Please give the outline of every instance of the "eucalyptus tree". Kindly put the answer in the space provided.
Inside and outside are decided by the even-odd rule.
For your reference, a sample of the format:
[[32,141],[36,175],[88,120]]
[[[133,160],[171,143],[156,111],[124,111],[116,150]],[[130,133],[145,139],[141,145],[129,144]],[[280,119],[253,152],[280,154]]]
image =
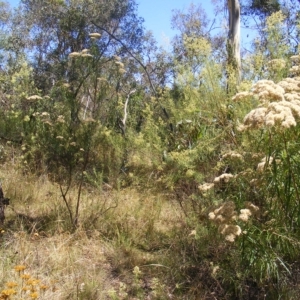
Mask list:
[[128,50],[135,52],[139,51],[142,43],[143,32],[142,19],[137,16],[136,11],[136,4],[134,0],[123,1],[119,0],[109,1],[88,1],[76,0],[64,1],[60,0],[52,1],[22,0],[21,5],[23,16],[31,30],[31,44],[29,45],[36,74],[36,81],[39,87],[44,90],[50,88],[57,81],[62,79],[67,80],[72,80],[72,76],[67,72],[68,56],[70,52],[78,52],[91,46],[91,40],[88,33],[98,32],[103,36],[96,42],[98,47],[98,58],[106,60],[113,55],[125,55]]
[[241,68],[240,45],[240,1],[238,0],[228,0],[227,4],[228,8],[229,16],[229,22],[228,43],[227,47],[228,51],[228,63],[232,66],[234,71],[236,72],[237,82],[239,82],[241,77]]

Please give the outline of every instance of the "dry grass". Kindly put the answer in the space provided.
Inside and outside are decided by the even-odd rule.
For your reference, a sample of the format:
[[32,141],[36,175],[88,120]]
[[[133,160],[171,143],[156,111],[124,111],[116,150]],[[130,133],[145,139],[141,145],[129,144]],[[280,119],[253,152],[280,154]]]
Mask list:
[[[6,288],[6,283],[18,281],[18,273],[13,269],[17,264],[26,266],[25,272],[38,279],[49,288],[39,295],[39,299],[114,299],[110,291],[115,290],[116,299],[161,299],[155,287],[160,287],[160,293],[170,294],[169,289],[158,279],[168,267],[163,265],[164,253],[168,250],[170,237],[173,227],[181,225],[181,215],[176,203],[171,203],[165,200],[163,195],[151,195],[151,192],[142,194],[132,189],[120,191],[97,191],[85,190],[83,194],[80,218],[80,227],[75,233],[71,232],[67,213],[60,195],[59,187],[48,180],[47,176],[42,176],[38,178],[24,174],[12,164],[7,164],[2,166],[0,173],[4,191],[7,197],[11,198],[11,206],[7,207],[5,224],[0,239],[0,291]],[[137,288],[133,271],[138,265],[142,273],[138,286],[142,293],[137,293]],[[25,299],[31,299],[29,292],[21,295]],[[154,281],[156,286],[150,286]]]
[[[105,293],[102,292],[111,289],[110,267],[105,258],[106,245],[99,239],[88,239],[84,234],[79,232],[74,235],[66,234],[59,234],[49,237],[42,237],[37,234],[29,234],[21,231],[16,233],[8,232],[2,236],[2,251],[6,253],[6,256],[3,255],[0,263],[3,271],[0,277],[1,286],[4,286],[6,281],[15,281],[16,275],[13,267],[20,264],[26,266],[26,272],[39,279],[50,288],[42,295],[42,299],[105,299]],[[87,296],[83,297],[84,293]]]

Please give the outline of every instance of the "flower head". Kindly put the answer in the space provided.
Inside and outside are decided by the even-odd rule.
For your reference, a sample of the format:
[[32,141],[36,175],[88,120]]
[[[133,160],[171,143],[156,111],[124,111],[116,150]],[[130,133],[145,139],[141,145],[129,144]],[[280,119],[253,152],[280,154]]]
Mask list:
[[37,299],[39,295],[38,294],[37,292],[32,292],[30,295],[31,298],[33,299]]
[[13,288],[19,285],[15,282],[8,282],[7,281],[6,286],[10,288]]
[[101,35],[100,33],[90,33],[89,36],[90,38],[94,39],[98,39],[102,36]]
[[198,185],[198,189],[202,192],[206,192],[214,187],[214,183],[205,183],[203,184],[199,186]]
[[78,52],[73,52],[69,54],[69,58],[73,58],[81,56],[82,55]]
[[[3,297],[8,296],[9,296],[13,295],[17,293],[14,289],[4,289],[6,290],[2,290],[0,296],[5,296]],[[6,299],[5,297],[4,299]]]
[[30,102],[35,102],[39,100],[42,100],[43,98],[37,95],[33,95],[26,98],[26,100]]
[[16,269],[14,270],[18,272],[23,271],[26,269],[26,266],[22,265],[17,265],[13,268]]
[[223,182],[228,183],[230,179],[234,177],[234,175],[227,173],[225,173],[219,176],[214,179],[214,183],[218,183]]

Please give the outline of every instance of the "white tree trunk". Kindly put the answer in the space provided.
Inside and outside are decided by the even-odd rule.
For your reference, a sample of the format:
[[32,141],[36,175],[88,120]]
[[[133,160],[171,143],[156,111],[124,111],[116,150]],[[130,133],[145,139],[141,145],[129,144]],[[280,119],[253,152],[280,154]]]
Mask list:
[[228,55],[229,59],[229,62],[232,63],[235,68],[237,72],[238,81],[240,80],[241,76],[241,68],[240,45],[240,4],[239,0],[228,0],[229,24],[229,32],[228,36],[229,44],[229,51]]

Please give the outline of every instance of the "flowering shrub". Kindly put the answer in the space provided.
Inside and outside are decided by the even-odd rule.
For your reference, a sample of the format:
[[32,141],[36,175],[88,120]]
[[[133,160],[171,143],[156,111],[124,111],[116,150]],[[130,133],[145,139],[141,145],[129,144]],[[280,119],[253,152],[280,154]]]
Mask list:
[[[249,92],[239,93],[232,98],[233,101],[238,102],[241,106],[245,103],[258,103],[257,107],[252,109],[244,118],[243,122],[238,127],[243,145],[247,145],[247,151],[257,158],[252,161],[252,168],[249,183],[241,189],[242,193],[240,197],[247,197],[247,193],[251,193],[259,207],[259,216],[257,205],[249,205],[239,211],[238,221],[249,222],[250,217],[257,216],[255,222],[247,223],[243,229],[246,233],[242,235],[240,246],[242,257],[242,263],[249,268],[251,276],[257,276],[257,281],[265,281],[286,276],[291,269],[295,258],[300,252],[300,245],[298,241],[300,220],[299,216],[300,210],[299,206],[300,200],[299,186],[300,182],[299,164],[300,158],[298,145],[300,124],[300,77],[295,76],[299,61],[299,56],[293,56],[290,74],[294,77],[283,79],[276,83],[271,80],[261,80],[256,83]],[[241,172],[235,175],[237,179],[242,180],[246,173]],[[248,165],[245,160],[244,165]]]

